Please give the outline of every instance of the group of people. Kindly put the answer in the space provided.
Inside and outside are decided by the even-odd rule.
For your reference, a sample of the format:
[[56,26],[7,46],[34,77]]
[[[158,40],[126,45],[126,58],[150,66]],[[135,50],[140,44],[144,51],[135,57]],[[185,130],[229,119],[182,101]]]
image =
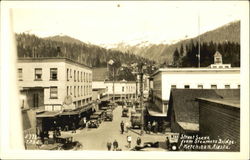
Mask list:
[[[113,143],[110,141],[107,142],[107,147],[108,151],[112,151],[111,150],[113,144],[113,151],[120,151],[122,150],[118,148],[119,146],[117,140],[115,139]],[[128,142],[127,147],[127,148],[131,148],[132,138],[129,134],[127,137],[127,144]],[[136,143],[139,147],[140,146],[142,141],[140,137],[138,137]]]
[[156,133],[160,132],[165,133],[166,125],[167,125],[166,122],[158,123],[160,122],[154,121],[153,120],[152,125],[150,121],[149,121],[146,126],[145,129],[147,134],[151,134],[151,132]]
[[[128,133],[129,127],[129,123],[127,122],[124,123],[122,120],[120,124],[121,130],[121,134],[125,133],[124,132]],[[126,129],[126,130],[125,131],[125,129]]]

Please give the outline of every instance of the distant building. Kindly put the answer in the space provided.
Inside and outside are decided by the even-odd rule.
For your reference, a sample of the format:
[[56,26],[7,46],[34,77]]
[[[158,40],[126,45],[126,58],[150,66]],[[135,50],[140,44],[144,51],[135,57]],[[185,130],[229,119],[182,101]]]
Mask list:
[[232,93],[227,91],[226,93],[228,97],[218,98],[197,98],[199,105],[199,117],[200,135],[203,136],[210,136],[210,139],[214,139],[229,140],[234,141],[234,144],[230,146],[230,151],[240,151],[240,94],[239,90],[237,91]]
[[[135,99],[136,95],[136,82],[134,81],[129,81],[124,80],[120,81],[116,81],[115,80],[114,85],[112,81],[105,81],[105,84],[107,89],[107,93],[109,97],[114,97],[115,100],[120,100],[131,99],[129,100]],[[113,85],[114,87],[114,92],[113,89]]]
[[[161,68],[157,71],[150,77],[153,82],[149,83],[154,86],[153,87],[150,92],[150,97],[155,107],[158,107],[159,112],[167,115],[169,104],[170,92],[172,88],[183,89],[235,89],[240,88],[240,68],[232,68],[228,67],[228,68],[224,67],[224,68],[219,67],[214,68],[209,67],[207,68]],[[216,65],[221,64],[222,60],[220,54],[216,53],[215,55]],[[221,58],[217,60],[217,56]]]
[[213,68],[231,68],[231,64],[223,64],[222,57],[222,56],[217,50],[216,53],[214,55],[214,64],[212,64],[208,67]]

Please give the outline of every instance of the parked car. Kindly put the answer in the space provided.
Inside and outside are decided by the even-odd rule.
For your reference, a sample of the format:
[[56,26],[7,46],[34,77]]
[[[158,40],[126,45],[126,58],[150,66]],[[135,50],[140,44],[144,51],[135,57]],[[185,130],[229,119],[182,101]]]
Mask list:
[[128,117],[128,108],[123,108],[122,113],[122,117]]
[[98,119],[100,119],[99,115],[91,115],[90,118],[88,125],[88,128],[98,128],[100,124],[100,120]]
[[73,141],[73,137],[69,136],[70,137],[59,137],[57,138],[59,143],[60,143],[59,151],[60,150],[77,150],[81,148],[82,148],[82,144],[78,141]]
[[139,113],[135,113],[131,114],[131,124],[132,128],[138,127],[141,128],[141,114]]
[[112,121],[113,119],[113,111],[111,109],[107,109],[109,110],[106,110],[106,112],[104,120],[107,121]]

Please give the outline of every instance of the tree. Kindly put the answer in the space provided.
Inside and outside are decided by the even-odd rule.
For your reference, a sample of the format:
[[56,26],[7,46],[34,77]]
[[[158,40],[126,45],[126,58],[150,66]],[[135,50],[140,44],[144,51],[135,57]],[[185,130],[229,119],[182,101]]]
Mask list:
[[176,48],[173,55],[173,65],[178,67],[179,65],[180,55],[178,49]]

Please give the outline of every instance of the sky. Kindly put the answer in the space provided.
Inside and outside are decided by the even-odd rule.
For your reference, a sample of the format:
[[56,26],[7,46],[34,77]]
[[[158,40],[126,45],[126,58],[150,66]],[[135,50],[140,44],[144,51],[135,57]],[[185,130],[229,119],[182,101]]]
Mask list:
[[[94,44],[110,44],[123,42],[128,43],[136,43],[140,41],[148,41],[152,43],[157,43],[161,42],[170,43],[177,40],[196,36],[201,33],[211,30],[233,21],[240,20],[245,11],[242,8],[247,4],[242,2],[224,1],[219,2],[211,1],[197,2],[183,1],[185,2],[147,1],[132,2],[130,1],[108,1],[104,2],[98,1],[94,2],[86,1],[72,2],[51,3],[47,2],[35,3],[28,2],[21,5],[13,6],[13,24],[14,32],[19,33],[23,32],[35,34],[41,37],[51,36],[61,34],[71,36],[84,42],[88,42]],[[200,25],[198,25],[198,19],[200,19]]]

